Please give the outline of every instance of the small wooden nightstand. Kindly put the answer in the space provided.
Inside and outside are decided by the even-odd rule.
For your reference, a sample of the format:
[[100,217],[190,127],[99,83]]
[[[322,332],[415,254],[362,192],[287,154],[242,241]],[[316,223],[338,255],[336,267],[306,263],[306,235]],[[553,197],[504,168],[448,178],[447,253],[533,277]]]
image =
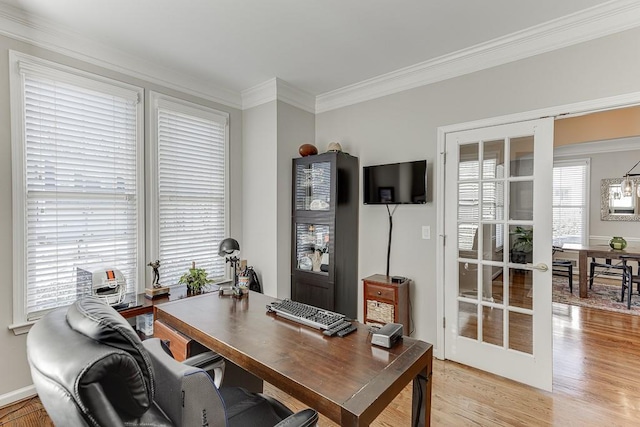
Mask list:
[[376,274],[363,279],[364,289],[364,323],[372,325],[381,326],[387,323],[401,323],[403,326],[403,335],[410,335],[409,294],[409,286],[411,281],[407,279],[399,283],[393,283],[390,276]]

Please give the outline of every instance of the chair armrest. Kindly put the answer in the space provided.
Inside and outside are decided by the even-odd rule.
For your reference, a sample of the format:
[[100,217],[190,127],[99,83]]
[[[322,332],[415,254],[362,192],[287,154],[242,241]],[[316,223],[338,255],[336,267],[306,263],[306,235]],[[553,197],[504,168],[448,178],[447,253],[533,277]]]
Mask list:
[[106,397],[101,385],[98,383],[92,383],[86,385],[83,389],[85,396],[85,402],[88,408],[88,411],[99,425],[108,425],[116,427],[120,426],[125,427],[121,417],[113,407],[112,404],[107,397]]
[[222,356],[212,351],[205,351],[205,352],[192,356],[181,362],[186,365],[196,367],[204,370],[212,377],[217,388],[219,388],[224,377],[225,367],[225,362]]
[[175,425],[181,426],[200,425],[201,421],[200,414],[207,413],[210,422],[214,425],[225,419],[225,413],[224,404],[212,379],[204,370],[181,363],[172,358],[162,347],[161,341],[157,338],[151,338],[143,341],[143,345],[148,351],[154,368],[156,389],[155,401]]
[[279,422],[275,427],[310,427],[315,426],[318,420],[318,413],[314,409],[308,408],[293,414]]

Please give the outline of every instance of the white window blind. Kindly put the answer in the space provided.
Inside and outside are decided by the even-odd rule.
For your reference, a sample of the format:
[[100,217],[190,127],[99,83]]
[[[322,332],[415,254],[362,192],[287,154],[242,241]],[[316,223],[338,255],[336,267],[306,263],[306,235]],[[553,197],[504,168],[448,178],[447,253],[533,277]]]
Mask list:
[[553,171],[553,244],[559,246],[565,243],[587,244],[588,208],[588,190],[589,160],[555,161]]
[[22,105],[24,162],[21,166],[24,186],[25,262],[25,321],[37,318],[46,310],[72,303],[77,298],[76,269],[90,266],[103,265],[120,269],[126,278],[128,291],[132,292],[137,288],[138,252],[138,201],[139,197],[138,178],[138,91],[55,71],[20,63],[23,93]]
[[[482,177],[487,181],[482,183],[482,194],[483,198],[482,215],[482,221],[498,221],[503,219],[504,211],[504,182],[497,180],[504,178],[504,165],[498,165],[496,159],[485,159],[483,163]],[[459,187],[459,219],[465,221],[476,222],[479,215],[479,198],[480,184],[476,181],[460,182]],[[460,250],[475,250],[474,245],[478,224],[460,224],[458,232],[458,244]],[[459,164],[459,177],[461,181],[477,179],[480,165],[479,160],[463,160]],[[504,244],[504,237],[503,226],[498,223],[495,227],[495,236],[485,236],[485,238],[495,237],[496,250],[500,250]]]
[[225,275],[225,260],[218,256],[218,244],[226,237],[226,170],[227,116],[205,108],[171,100],[167,97],[152,94],[156,107],[157,128],[158,206],[158,253],[161,264],[160,270],[161,284],[174,285],[195,261],[197,268],[204,268],[211,279],[222,279]]

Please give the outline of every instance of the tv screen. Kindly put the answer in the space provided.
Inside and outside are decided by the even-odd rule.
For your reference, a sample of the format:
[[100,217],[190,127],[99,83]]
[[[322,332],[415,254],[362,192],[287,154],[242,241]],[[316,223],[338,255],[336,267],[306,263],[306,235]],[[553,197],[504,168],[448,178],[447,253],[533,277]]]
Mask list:
[[369,166],[363,167],[363,200],[364,204],[422,204],[426,203],[426,174],[427,164],[426,160]]

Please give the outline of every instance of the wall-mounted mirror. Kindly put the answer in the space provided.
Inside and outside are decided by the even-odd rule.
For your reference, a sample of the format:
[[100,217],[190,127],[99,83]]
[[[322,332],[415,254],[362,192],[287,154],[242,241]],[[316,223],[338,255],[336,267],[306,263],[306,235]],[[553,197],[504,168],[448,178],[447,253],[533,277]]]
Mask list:
[[610,178],[601,180],[601,220],[608,221],[640,221],[640,199],[637,195],[637,189],[640,184],[640,177],[634,177],[630,178],[634,183],[634,190],[631,196],[626,196],[622,193],[621,186],[623,178]]

